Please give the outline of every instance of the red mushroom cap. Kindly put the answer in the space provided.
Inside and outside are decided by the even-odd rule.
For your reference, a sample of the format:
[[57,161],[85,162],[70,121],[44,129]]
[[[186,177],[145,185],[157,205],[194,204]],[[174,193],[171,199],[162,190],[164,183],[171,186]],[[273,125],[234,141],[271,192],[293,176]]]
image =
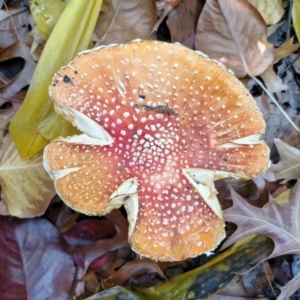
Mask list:
[[56,110],[80,129],[85,134],[53,141],[46,147],[44,155],[44,166],[54,181],[58,193],[63,200],[74,209],[90,215],[103,215],[124,204],[128,214],[129,225],[129,241],[136,252],[152,259],[166,261],[180,260],[212,251],[225,236],[221,209],[217,199],[213,180],[230,176],[246,178],[253,177],[265,171],[268,165],[269,148],[259,139],[265,127],[263,118],[247,89],[221,64],[180,45],[151,41],[134,41],[128,44],[101,47],[84,52],[55,75],[50,91]]

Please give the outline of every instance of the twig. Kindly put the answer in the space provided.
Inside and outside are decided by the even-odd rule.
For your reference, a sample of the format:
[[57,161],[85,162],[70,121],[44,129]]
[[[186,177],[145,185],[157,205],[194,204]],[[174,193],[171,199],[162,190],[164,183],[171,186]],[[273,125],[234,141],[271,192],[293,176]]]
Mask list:
[[12,23],[12,25],[15,31],[17,37],[20,42],[21,40],[21,39],[19,35],[16,27],[12,17],[4,0],[3,2],[4,6],[7,12]]
[[236,47],[240,55],[246,70],[246,71],[251,78],[260,86],[271,99],[285,117],[294,128],[296,131],[300,133],[300,129],[297,126],[291,119],[283,109],[273,96],[264,86],[261,82],[261,81],[256,78],[253,76],[251,74],[249,70],[246,62],[243,55],[240,52],[238,48],[239,47]]

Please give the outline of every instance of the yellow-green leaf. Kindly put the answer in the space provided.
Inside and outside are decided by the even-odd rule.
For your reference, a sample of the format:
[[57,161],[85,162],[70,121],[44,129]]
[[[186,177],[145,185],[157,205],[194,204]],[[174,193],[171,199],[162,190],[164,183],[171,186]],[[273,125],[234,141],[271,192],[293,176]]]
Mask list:
[[61,0],[36,0],[30,2],[30,8],[33,18],[40,33],[44,40],[48,40],[48,39],[58,20],[61,15],[67,4],[67,3]]
[[[28,159],[42,150],[49,140],[42,135],[38,130],[41,123],[54,111],[53,104],[48,95],[48,88],[51,82],[54,73],[76,56],[78,52],[88,48],[101,7],[102,0],[95,0],[85,1],[71,0],[67,5],[49,38],[36,69],[24,103],[18,111],[13,119],[9,129],[22,158]],[[75,130],[66,130],[70,125],[60,116],[59,123],[59,130],[56,129],[53,134],[49,134],[49,130],[43,129],[48,132],[47,138],[53,139],[64,133],[71,136]]]
[[294,1],[293,2],[292,16],[294,28],[299,42],[300,38],[300,1],[296,1],[298,0]]

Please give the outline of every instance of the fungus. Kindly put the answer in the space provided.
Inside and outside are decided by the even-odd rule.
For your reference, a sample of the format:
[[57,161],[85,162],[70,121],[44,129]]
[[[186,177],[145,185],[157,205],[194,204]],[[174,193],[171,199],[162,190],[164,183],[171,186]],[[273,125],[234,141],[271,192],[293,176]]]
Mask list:
[[224,223],[213,180],[228,177],[249,179],[265,171],[268,165],[269,147],[259,139],[265,128],[265,124],[261,114],[246,88],[221,64],[198,52],[193,51],[178,44],[171,44],[154,41],[134,41],[125,45],[102,46],[79,54],[77,58],[56,74],[50,87],[50,94],[57,111],[81,130],[83,134],[66,138],[59,138],[51,142],[44,150],[44,166],[54,181],[57,192],[66,204],[76,210],[88,215],[104,215],[124,204],[127,211],[129,224],[129,241],[133,249],[142,256],[163,261],[181,260],[204,253],[210,254],[225,237]]

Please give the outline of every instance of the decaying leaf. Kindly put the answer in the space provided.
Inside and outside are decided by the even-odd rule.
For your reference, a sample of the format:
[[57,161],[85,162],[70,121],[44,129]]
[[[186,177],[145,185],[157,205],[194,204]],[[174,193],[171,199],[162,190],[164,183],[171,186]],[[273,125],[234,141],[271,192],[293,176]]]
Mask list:
[[265,20],[266,24],[271,25],[275,24],[279,22],[283,16],[285,11],[284,10],[282,6],[282,0],[249,0],[250,3],[257,8],[257,9]]
[[130,261],[121,267],[115,272],[110,276],[107,278],[107,282],[116,285],[122,285],[126,282],[130,280],[134,277],[142,274],[149,273],[157,273],[163,279],[167,280],[167,279],[162,271],[158,266],[156,262],[147,258],[143,258],[137,257],[134,260]]
[[[28,32],[27,26],[23,26],[28,24],[28,19],[30,15],[30,11],[26,7],[22,6],[15,7],[9,7],[8,11],[4,9],[0,9],[0,50],[5,48],[13,44],[19,40],[19,37],[24,40]],[[12,21],[15,23],[13,27]]]
[[289,86],[285,85],[283,81],[275,72],[273,68],[273,64],[272,64],[260,75],[264,82],[266,86],[268,91],[271,93],[275,93],[279,99],[279,101],[281,97],[280,96],[282,91],[286,91],[289,90]]
[[0,283],[0,299],[50,299],[65,300],[69,299],[69,293],[73,282],[75,270],[72,257],[63,250],[66,245],[60,233],[50,222],[45,219],[39,218],[23,220],[16,218],[6,217],[0,216]]
[[93,40],[97,42],[97,45],[107,45],[115,43],[125,43],[138,38],[147,40],[155,38],[150,34],[156,20],[156,9],[154,0],[143,1],[135,0],[105,0],[98,19],[94,33]]
[[276,178],[281,179],[279,178],[287,180],[300,178],[300,150],[297,149],[291,146],[290,146],[281,140],[279,139],[274,139],[274,142],[276,146],[280,156],[280,160],[277,164],[273,164],[272,167],[276,176]]
[[10,215],[22,218],[39,216],[44,213],[55,193],[55,191],[52,180],[48,176],[43,167],[41,155],[36,156],[30,160],[26,161],[22,161],[10,135],[6,135],[3,140],[0,151],[0,174],[1,196],[6,205]]
[[289,86],[285,85],[283,81],[275,72],[272,65],[278,62],[282,59],[290,55],[298,49],[300,45],[299,43],[293,44],[293,38],[288,39],[288,40],[275,50],[275,57],[273,63],[260,75],[264,82],[267,88],[270,93],[275,93],[280,101],[281,97],[281,92],[289,90]]
[[186,273],[180,275],[160,285],[146,289],[131,289],[127,286],[125,294],[123,289],[119,287],[115,287],[85,299],[88,300],[100,300],[104,299],[115,300],[120,299],[120,295],[127,297],[124,299],[133,299],[137,300],[152,299],[206,299],[213,294],[233,278],[237,272],[241,271],[252,260],[263,251],[271,246],[272,242],[266,237],[260,236],[245,239],[237,243],[202,266]]
[[246,0],[234,1],[236,0],[207,0],[200,16],[197,28],[195,48],[203,52],[209,56],[225,64],[228,68],[232,69],[237,77],[241,78],[248,75],[242,57],[243,57],[248,67],[249,71],[252,76],[257,76],[264,72],[274,59],[274,48],[272,44],[268,43],[267,38],[267,27],[259,12]]
[[[7,84],[0,89],[0,105],[7,101],[7,98],[12,97],[17,93],[24,87],[29,85],[34,72],[36,67],[36,64],[30,54],[30,49],[26,43],[22,41],[18,41],[10,46],[4,49],[0,53],[0,64],[4,63],[8,66],[10,61],[10,67],[13,68],[9,74],[8,80]],[[13,66],[14,60],[15,58],[15,66]]]
[[282,59],[290,55],[296,51],[300,46],[300,43],[293,44],[294,37],[293,39],[293,37],[287,40],[275,50],[275,55],[274,64],[278,62]]
[[289,87],[283,83],[282,79],[276,74],[273,68],[273,64],[277,63],[278,62],[282,59],[290,55],[296,51],[299,47],[300,45],[299,43],[293,44],[293,38],[290,38],[279,47],[275,49],[275,57],[273,63],[266,70],[261,76],[263,79],[270,93],[278,93],[282,91],[290,89],[289,88]]
[[157,10],[160,11],[161,11],[160,17],[159,18],[153,27],[152,32],[153,32],[157,31],[160,25],[163,21],[173,9],[174,9],[183,1],[181,0],[163,0],[159,1],[160,0],[156,1]]
[[[299,220],[300,212],[300,203],[299,199],[300,195],[300,181],[294,187],[292,194],[288,200],[284,205],[278,205],[271,195],[269,198],[269,206],[263,209],[252,206],[240,196],[231,188],[231,192],[233,203],[232,207],[224,211],[224,219],[229,222],[234,222],[238,227],[234,233],[222,246],[223,249],[244,238],[251,235],[256,234],[266,235],[272,239],[275,246],[273,251],[267,259],[269,259],[281,255],[300,254],[300,224]],[[281,295],[276,299],[282,300],[292,295],[300,286],[300,274],[295,277],[281,289]]]
[[259,96],[254,98],[261,112],[263,113],[264,119],[267,122],[269,120],[271,111],[270,103],[268,102],[267,97],[265,93],[263,93]]
[[[194,49],[196,29],[200,13],[204,5],[204,1],[184,0],[180,4],[170,12],[168,16],[167,23],[171,36],[171,40],[174,44],[174,42],[178,42],[187,47],[191,49]],[[187,20],[189,21],[182,21]]]
[[37,27],[35,25],[29,33],[27,37],[27,42],[30,47],[30,52],[32,56],[35,61],[38,61],[44,48],[45,42],[45,41],[40,34]]

